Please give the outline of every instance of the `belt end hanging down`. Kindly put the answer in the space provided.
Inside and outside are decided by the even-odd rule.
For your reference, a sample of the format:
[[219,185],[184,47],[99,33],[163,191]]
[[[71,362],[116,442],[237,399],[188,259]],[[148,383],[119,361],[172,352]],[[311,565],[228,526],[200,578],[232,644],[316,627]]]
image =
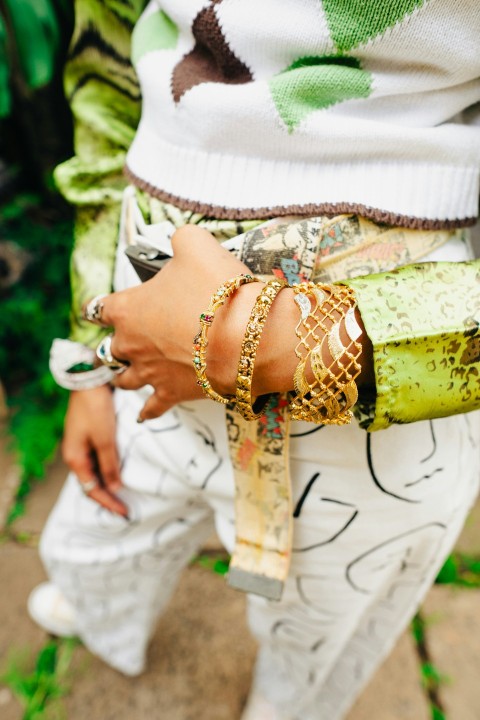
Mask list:
[[231,587],[237,590],[262,596],[269,600],[279,601],[282,596],[284,586],[284,582],[278,579],[250,572],[236,567],[234,567],[229,570],[227,578],[227,584]]

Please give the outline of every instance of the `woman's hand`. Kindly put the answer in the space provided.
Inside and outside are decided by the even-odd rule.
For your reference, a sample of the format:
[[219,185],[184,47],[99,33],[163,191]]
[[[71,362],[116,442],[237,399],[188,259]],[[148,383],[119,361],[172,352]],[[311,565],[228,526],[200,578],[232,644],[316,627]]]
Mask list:
[[110,511],[124,517],[128,517],[128,508],[116,497],[115,492],[121,485],[120,466],[115,437],[116,423],[111,389],[105,385],[94,389],[71,392],[66,418],[62,448],[63,458],[67,465],[76,475],[80,484],[89,484],[96,482],[97,486],[87,492],[88,496]]
[[[135,389],[150,383],[155,391],[140,414],[142,419],[155,417],[181,401],[204,397],[197,384],[192,362],[192,341],[199,328],[199,316],[207,307],[212,294],[226,279],[250,271],[247,267],[219,245],[210,233],[195,226],[186,226],[176,232],[172,240],[174,257],[154,278],[142,285],[106,297],[103,301],[102,321],[116,329],[111,348],[113,356],[129,361],[130,367],[115,379],[115,385],[125,389]],[[241,288],[218,312],[209,333],[208,376],[215,389],[224,394],[234,394],[240,348],[250,311],[262,284],[252,283]]]

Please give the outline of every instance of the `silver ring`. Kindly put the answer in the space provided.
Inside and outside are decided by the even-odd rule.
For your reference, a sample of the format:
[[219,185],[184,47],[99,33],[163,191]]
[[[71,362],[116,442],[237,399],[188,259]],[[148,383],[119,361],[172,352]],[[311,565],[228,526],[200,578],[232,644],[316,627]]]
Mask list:
[[128,368],[129,364],[128,362],[118,359],[112,354],[111,349],[113,334],[105,336],[96,348],[96,355],[102,364],[119,373],[123,372]]
[[86,321],[105,327],[102,321],[102,315],[104,304],[102,301],[108,294],[101,294],[96,296],[87,303],[84,307],[83,312],[83,316]]
[[84,494],[88,496],[92,491],[98,487],[98,483],[96,480],[92,479],[84,482],[79,482],[81,488]]

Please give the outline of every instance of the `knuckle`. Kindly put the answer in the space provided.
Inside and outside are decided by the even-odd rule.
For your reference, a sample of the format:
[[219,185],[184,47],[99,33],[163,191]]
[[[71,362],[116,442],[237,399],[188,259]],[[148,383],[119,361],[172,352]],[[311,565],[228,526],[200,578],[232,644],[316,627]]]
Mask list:
[[98,452],[105,453],[113,449],[115,445],[113,438],[109,437],[99,437],[95,444],[95,448]]
[[73,469],[79,465],[79,461],[78,456],[73,449],[63,443],[61,449],[61,454],[62,458],[66,465]]
[[109,470],[103,474],[103,478],[104,480],[107,485],[113,484],[115,483],[117,479],[117,475],[115,471],[116,470]]
[[112,378],[111,383],[114,387],[122,389],[128,389],[127,384],[127,379],[123,378],[121,375],[117,375]]

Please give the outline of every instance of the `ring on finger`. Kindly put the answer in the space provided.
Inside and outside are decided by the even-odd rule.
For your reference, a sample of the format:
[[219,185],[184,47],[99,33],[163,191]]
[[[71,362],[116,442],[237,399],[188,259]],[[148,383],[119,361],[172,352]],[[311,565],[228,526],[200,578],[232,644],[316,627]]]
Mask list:
[[99,325],[103,327],[107,327],[102,320],[102,314],[104,306],[103,299],[107,297],[107,294],[101,294],[96,296],[87,303],[86,304],[83,309],[83,319],[91,323]]
[[128,362],[115,357],[112,353],[111,346],[113,338],[113,333],[105,336],[96,348],[96,355],[102,364],[108,367],[117,373],[123,372],[128,368],[129,364]]
[[98,487],[98,482],[94,479],[89,479],[91,480],[84,481],[80,481],[79,483],[81,488],[83,492],[86,496],[89,496],[92,491]]

